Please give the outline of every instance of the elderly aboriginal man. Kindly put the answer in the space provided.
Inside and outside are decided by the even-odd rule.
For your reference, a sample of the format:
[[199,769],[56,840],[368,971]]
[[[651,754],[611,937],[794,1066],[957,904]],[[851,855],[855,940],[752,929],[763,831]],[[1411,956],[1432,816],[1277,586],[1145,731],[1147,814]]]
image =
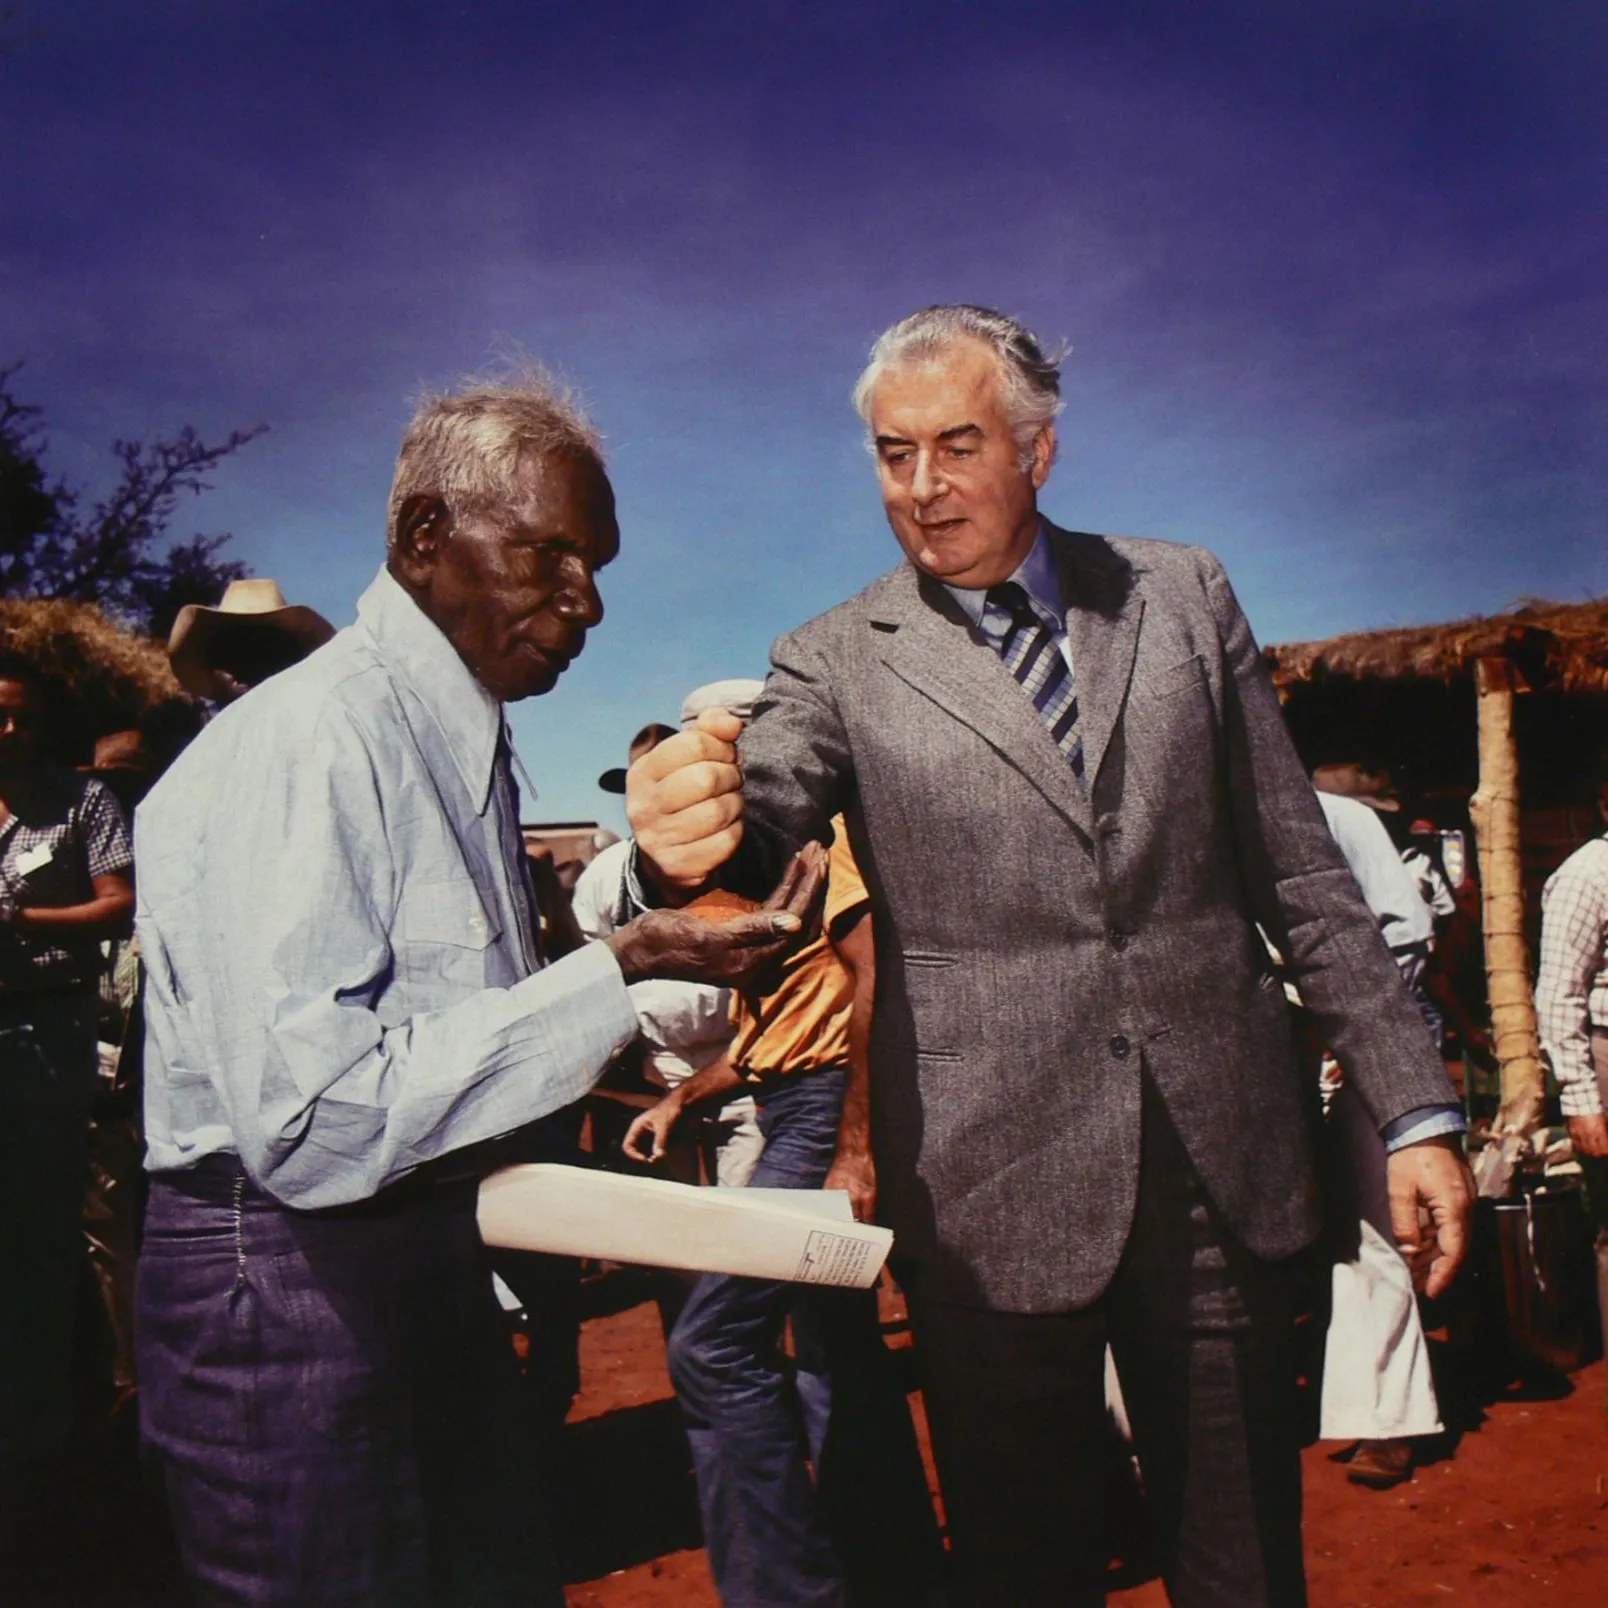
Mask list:
[[162,1462],[186,1572],[201,1604],[561,1603],[516,1409],[517,1373],[475,1227],[476,1146],[579,1098],[638,1027],[626,985],[648,975],[727,983],[781,957],[814,893],[806,878],[787,878],[774,907],[720,926],[683,914],[639,922],[542,969],[526,881],[502,703],[550,691],[603,615],[595,577],[619,548],[613,496],[591,428],[550,384],[534,380],[426,400],[403,439],[390,504],[386,565],[360,601],[355,626],[223,711],[154,790],[138,813],[139,933],[147,964],[147,1125],[152,1191],[139,1293],[145,1429]]
[[1257,924],[1291,957],[1302,995],[1388,1139],[1395,1233],[1414,1247],[1425,1202],[1439,1242],[1429,1287],[1442,1289],[1462,1254],[1471,1194],[1451,1093],[1443,1067],[1331,837],[1281,721],[1276,696],[1221,565],[1202,549],[1059,530],[1036,510],[1055,452],[1059,372],[1020,322],[980,307],[935,307],[881,336],[858,387],[886,512],[906,560],[859,595],[782,639],[737,761],[735,725],[711,716],[638,762],[627,790],[644,876],[665,897],[716,873],[755,888],[841,810],[871,895],[878,985],[871,1049],[873,1138],[882,1213],[898,1235],[963,1600],[1016,1608],[1102,1601],[1099,1513],[1103,1351],[1109,1338],[1131,1415],[1173,1601],[1246,1607],[1304,1601],[1297,1436],[1291,1413],[1291,1260],[1318,1228],[1305,1084]]

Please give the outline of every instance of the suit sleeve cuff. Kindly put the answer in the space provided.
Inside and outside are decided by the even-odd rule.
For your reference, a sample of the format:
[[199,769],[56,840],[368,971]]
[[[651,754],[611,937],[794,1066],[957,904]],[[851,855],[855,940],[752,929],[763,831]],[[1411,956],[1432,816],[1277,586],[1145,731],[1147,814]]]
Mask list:
[[1407,1146],[1431,1139],[1466,1132],[1467,1124],[1462,1108],[1454,1105],[1431,1105],[1412,1110],[1386,1124],[1381,1131],[1387,1153],[1392,1153]]

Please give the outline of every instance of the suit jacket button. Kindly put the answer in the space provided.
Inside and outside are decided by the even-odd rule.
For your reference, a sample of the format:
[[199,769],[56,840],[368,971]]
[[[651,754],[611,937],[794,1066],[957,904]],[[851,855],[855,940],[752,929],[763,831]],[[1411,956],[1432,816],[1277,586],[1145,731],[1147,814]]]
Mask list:
[[1110,1040],[1109,1048],[1113,1056],[1120,1060],[1126,1058],[1130,1051],[1130,1042],[1124,1035],[1116,1034]]
[[1118,951],[1124,950],[1129,943],[1130,935],[1121,929],[1112,928],[1109,935],[1109,940],[1113,948]]

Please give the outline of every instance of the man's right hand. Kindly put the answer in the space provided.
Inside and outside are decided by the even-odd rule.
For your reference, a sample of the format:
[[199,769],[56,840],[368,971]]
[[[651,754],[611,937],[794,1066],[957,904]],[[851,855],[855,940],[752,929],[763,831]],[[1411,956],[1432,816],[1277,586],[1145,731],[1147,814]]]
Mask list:
[[647,1163],[658,1162],[665,1153],[672,1133],[682,1113],[682,1102],[673,1091],[652,1107],[639,1113],[632,1122],[621,1144],[622,1152],[633,1160]]
[[758,912],[715,923],[688,911],[665,909],[646,912],[604,940],[614,952],[627,984],[652,978],[740,987],[765,973],[816,923],[825,892],[828,858],[822,845],[811,843],[792,859],[775,891]]
[[695,889],[734,854],[743,836],[741,778],[735,745],[743,722],[722,709],[705,710],[696,726],[670,737],[635,762],[627,775],[627,811],[638,849],[658,878],[670,888]]
[[1608,1157],[1608,1118],[1601,1113],[1585,1115],[1572,1115],[1567,1118],[1568,1131],[1576,1154],[1596,1158]]

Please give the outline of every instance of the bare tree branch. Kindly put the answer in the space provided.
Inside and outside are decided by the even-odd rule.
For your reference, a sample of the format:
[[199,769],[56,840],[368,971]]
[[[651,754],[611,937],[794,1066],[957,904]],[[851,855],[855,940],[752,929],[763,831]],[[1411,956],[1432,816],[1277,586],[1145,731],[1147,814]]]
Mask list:
[[229,535],[199,536],[160,549],[183,499],[209,490],[214,468],[267,428],[232,432],[224,441],[209,445],[188,425],[172,438],[152,441],[118,440],[113,447],[122,469],[112,492],[83,517],[78,511],[78,493],[61,480],[47,485],[42,459],[45,446],[38,408],[17,400],[11,386],[21,364],[0,368],[0,594],[49,596],[93,601],[133,623],[160,630],[182,602],[211,602],[244,567],[216,558]]

